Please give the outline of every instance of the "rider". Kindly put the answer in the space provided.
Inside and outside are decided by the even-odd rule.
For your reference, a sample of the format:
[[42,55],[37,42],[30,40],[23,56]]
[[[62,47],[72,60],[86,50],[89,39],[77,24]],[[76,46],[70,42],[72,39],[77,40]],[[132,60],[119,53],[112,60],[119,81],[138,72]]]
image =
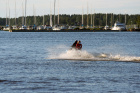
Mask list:
[[76,40],[71,47],[74,48],[76,48],[76,43],[77,45],[78,40]]
[[76,45],[76,49],[81,50],[82,49],[82,45],[80,40],[79,40]]

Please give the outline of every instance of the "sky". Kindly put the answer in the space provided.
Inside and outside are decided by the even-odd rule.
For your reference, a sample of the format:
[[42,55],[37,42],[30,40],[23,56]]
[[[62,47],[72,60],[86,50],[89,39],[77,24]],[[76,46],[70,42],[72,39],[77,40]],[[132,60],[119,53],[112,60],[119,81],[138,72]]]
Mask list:
[[[88,11],[88,14],[92,13],[106,13],[123,14],[140,14],[140,0],[56,0],[56,10],[55,14],[57,15],[59,9],[59,14],[82,14],[82,8],[85,15]],[[54,0],[27,0],[27,6],[26,15],[29,16],[34,16],[32,15],[41,16],[50,14],[50,10],[53,15],[54,13]],[[23,8],[21,7],[25,7],[25,0],[0,0],[0,17],[5,18],[7,14],[7,16],[10,16],[10,18],[19,17],[23,15]],[[88,10],[87,8],[88,5]],[[6,12],[7,9],[7,13]],[[16,5],[16,8],[15,7]],[[16,10],[16,13],[15,11]]]

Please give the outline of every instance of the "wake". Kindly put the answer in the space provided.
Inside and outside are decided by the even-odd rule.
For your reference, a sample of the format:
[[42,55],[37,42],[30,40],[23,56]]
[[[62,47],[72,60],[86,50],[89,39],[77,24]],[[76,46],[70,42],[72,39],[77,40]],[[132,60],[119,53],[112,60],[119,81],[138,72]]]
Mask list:
[[49,57],[48,59],[55,59],[66,60],[70,60],[85,61],[117,61],[132,62],[140,62],[140,57],[130,56],[126,56],[116,55],[101,53],[90,53],[84,50],[80,50],[82,51],[73,49],[71,50],[69,50],[59,54],[55,55]]

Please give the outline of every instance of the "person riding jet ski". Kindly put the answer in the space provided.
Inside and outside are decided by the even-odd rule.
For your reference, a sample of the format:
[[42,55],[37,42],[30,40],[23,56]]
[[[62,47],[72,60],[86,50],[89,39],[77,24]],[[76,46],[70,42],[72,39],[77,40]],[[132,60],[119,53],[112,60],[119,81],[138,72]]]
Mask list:
[[76,49],[81,50],[82,48],[82,46],[81,41],[78,41],[76,45]]
[[81,41],[76,40],[71,47],[78,50],[82,49],[82,46]]

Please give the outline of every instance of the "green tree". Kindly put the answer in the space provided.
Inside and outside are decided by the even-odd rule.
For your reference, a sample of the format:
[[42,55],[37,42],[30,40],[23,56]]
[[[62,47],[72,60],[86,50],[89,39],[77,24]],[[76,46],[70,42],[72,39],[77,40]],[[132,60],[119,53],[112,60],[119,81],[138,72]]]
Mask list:
[[137,18],[137,23],[140,28],[140,15],[138,15]]

